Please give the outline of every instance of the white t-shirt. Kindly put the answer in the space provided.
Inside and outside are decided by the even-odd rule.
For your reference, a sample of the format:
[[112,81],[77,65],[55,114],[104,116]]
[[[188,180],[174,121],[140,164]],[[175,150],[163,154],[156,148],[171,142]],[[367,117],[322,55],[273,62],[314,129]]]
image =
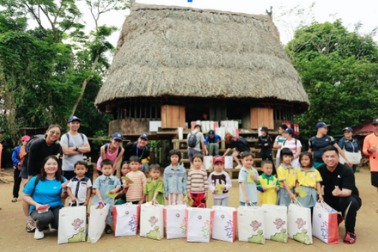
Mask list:
[[[88,139],[87,138],[84,134],[80,133],[77,134],[77,136],[74,136],[69,133],[63,135],[60,143],[63,148],[63,146],[74,147],[80,147],[83,145],[88,143]],[[79,154],[73,155],[71,156],[63,155],[62,168],[63,171],[73,171],[74,169],[74,165],[77,161],[82,160],[83,160],[83,154],[81,153]],[[68,143],[67,134],[69,135],[69,141]]]
[[300,147],[302,147],[301,142],[297,139],[293,138],[292,140],[287,140],[284,142],[283,143],[281,150],[284,148],[289,148],[293,153],[294,156],[297,152],[297,148]]
[[[80,181],[77,180],[76,176],[70,180],[67,185],[71,190],[72,194],[77,198],[79,204],[80,203],[85,203],[87,195],[87,188],[93,187],[90,179],[86,179],[88,180],[86,181],[83,179]],[[70,203],[72,203],[71,201],[71,197],[70,199]],[[80,186],[79,187],[79,188],[76,187]],[[78,184],[79,182],[79,186]]]

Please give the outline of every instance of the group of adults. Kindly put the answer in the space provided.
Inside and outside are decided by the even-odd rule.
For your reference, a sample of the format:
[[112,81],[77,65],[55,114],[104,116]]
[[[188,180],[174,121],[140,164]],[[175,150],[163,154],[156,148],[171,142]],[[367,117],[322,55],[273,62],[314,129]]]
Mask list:
[[[75,116],[71,116],[67,122],[68,132],[62,135],[62,128],[58,125],[50,125],[44,135],[36,135],[31,138],[28,136],[21,137],[21,145],[15,148],[12,155],[13,164],[15,169],[14,174],[15,179],[12,202],[17,202],[21,182],[24,186],[23,195],[23,210],[27,221],[26,226],[26,231],[35,233],[34,238],[39,239],[44,237],[43,229],[50,227],[50,231],[58,229],[59,209],[63,207],[65,199],[67,198],[67,184],[70,179],[76,176],[74,172],[74,164],[78,161],[83,159],[83,154],[91,151],[88,139],[84,134],[78,132],[80,125],[81,119]],[[123,157],[124,160],[129,160],[130,156],[136,155],[142,159],[147,158],[150,154],[147,146],[149,139],[147,134],[143,134],[139,137],[138,141],[129,143],[123,148],[121,145],[123,138],[121,133],[115,133],[109,142],[100,148],[101,157],[99,159],[111,159],[115,164],[114,168],[117,169],[116,163]],[[38,208],[45,205],[49,205],[48,213],[39,211]]]
[[[353,130],[350,126],[343,129],[344,136],[337,142],[332,136],[327,135],[329,125],[323,122],[316,123],[317,134],[309,139],[308,143],[309,147],[309,152],[313,153],[314,163],[314,168],[318,169],[323,179],[322,184],[324,187],[324,201],[333,208],[342,213],[338,219],[339,225],[345,218],[346,234],[344,238],[344,242],[352,244],[356,242],[355,227],[357,212],[360,208],[362,204],[355,182],[354,172],[361,159],[361,149],[358,140],[353,137]],[[299,157],[302,151],[302,145],[300,141],[294,137],[294,130],[285,125],[281,125],[278,131],[279,135],[275,139],[272,147],[277,149],[276,164],[277,168],[280,164],[280,150],[283,148],[289,148],[293,153],[294,157],[292,163],[293,167],[300,168]],[[364,147],[364,153],[370,156],[370,162],[372,174],[372,185],[378,188],[378,156],[375,160],[375,155],[378,144],[378,117],[373,122],[375,129],[374,133],[365,138]],[[225,134],[225,141],[228,147],[224,154],[226,155],[233,150],[232,156],[237,165],[236,169],[242,167],[238,157],[242,151],[251,151],[246,142],[240,137],[236,137],[229,133]],[[273,161],[271,147],[272,142],[269,135],[267,127],[262,127],[258,142],[261,158]],[[188,146],[189,162],[193,154],[201,152],[200,145],[202,144],[203,154],[208,154],[203,134],[199,124],[191,134],[197,134],[198,143],[195,149]],[[213,132],[207,136],[213,138]]]

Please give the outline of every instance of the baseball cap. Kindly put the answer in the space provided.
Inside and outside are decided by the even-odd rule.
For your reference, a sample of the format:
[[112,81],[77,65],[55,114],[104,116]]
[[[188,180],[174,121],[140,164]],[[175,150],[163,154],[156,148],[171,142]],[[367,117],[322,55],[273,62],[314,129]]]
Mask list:
[[217,163],[215,162],[220,162],[224,163],[224,157],[222,156],[217,156],[213,158],[213,164]]
[[261,128],[261,131],[268,132],[268,128],[264,126]]
[[283,132],[285,133],[294,134],[294,132],[292,128],[288,128],[284,131]]
[[119,140],[121,140],[122,142],[123,138],[123,137],[121,133],[117,132],[112,135],[112,139]]
[[30,136],[26,135],[24,135],[21,139],[21,141],[26,141],[26,142],[30,140]]
[[149,140],[149,138],[147,134],[143,133],[144,134],[141,134],[139,138]]
[[343,132],[347,130],[353,132],[353,129],[351,127],[347,127],[342,130]]
[[69,123],[73,121],[77,121],[81,122],[81,119],[76,116],[71,116],[68,120],[67,124],[68,123]]
[[208,133],[208,136],[214,136],[215,134],[214,130],[210,130]]
[[323,122],[318,122],[316,125],[316,129],[324,127],[332,126],[330,125],[329,125]]
[[371,124],[375,125],[378,124],[378,117],[374,119],[373,118],[373,123]]

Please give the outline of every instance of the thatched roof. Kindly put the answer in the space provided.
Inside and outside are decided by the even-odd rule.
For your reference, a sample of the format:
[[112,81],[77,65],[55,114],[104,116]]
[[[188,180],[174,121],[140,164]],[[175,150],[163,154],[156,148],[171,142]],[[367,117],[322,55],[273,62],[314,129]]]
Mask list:
[[249,98],[273,98],[283,101],[288,101],[301,106],[301,111],[308,110],[309,100],[297,72],[293,67],[280,42],[278,30],[269,16],[261,15],[254,15],[212,10],[205,10],[183,7],[139,4],[135,3],[124,23],[115,54],[107,78],[96,99],[95,104],[99,110],[104,111],[104,105],[108,102],[118,98],[141,97],[179,96],[192,97]]

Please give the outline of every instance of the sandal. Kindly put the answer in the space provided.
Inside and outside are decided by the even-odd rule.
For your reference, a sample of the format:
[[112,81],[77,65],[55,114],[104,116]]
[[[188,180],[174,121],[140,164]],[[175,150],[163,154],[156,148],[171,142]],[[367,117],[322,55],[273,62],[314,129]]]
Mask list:
[[105,229],[105,233],[108,234],[112,234],[112,232],[113,232],[111,227],[108,225],[107,225]]
[[12,201],[13,203],[17,202],[17,198],[13,198]]

